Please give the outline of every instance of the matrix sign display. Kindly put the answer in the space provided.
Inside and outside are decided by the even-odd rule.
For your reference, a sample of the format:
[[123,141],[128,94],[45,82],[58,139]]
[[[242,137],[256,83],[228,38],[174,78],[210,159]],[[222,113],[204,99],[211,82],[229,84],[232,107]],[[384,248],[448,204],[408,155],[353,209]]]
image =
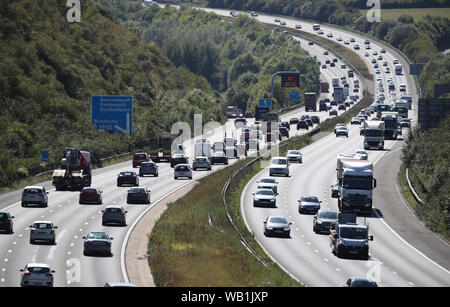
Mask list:
[[282,73],[281,76],[281,86],[284,87],[299,87],[300,77],[301,76],[297,73]]

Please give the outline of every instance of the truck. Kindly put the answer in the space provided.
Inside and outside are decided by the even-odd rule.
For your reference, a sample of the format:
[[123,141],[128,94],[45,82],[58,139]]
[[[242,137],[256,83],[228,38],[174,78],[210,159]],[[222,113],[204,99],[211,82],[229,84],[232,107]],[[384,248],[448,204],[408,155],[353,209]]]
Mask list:
[[369,120],[364,122],[364,149],[368,149],[375,148],[383,150],[384,148],[384,135],[385,123],[382,121],[371,121]]
[[318,110],[317,109],[316,93],[305,93],[305,112],[312,111],[314,112]]
[[320,84],[320,89],[322,93],[328,93],[329,91],[329,83],[325,81],[321,81]]
[[390,140],[396,140],[398,135],[398,127],[399,121],[398,117],[399,117],[397,112],[382,112],[381,115],[381,121],[383,121],[385,125],[385,139]]
[[152,161],[158,163],[162,161],[171,162],[172,150],[172,144],[175,139],[178,135],[167,132],[163,132],[158,134],[155,138],[150,139],[150,156]]
[[318,24],[313,24],[313,30],[315,31],[320,30],[320,25]]
[[344,98],[344,91],[342,87],[335,87],[334,89],[333,96],[335,101],[339,104],[343,103],[345,99]]
[[405,101],[403,101],[399,100],[401,101],[397,101],[394,103],[394,107],[393,111],[398,113],[399,117],[402,118],[408,118],[408,103]]
[[212,147],[210,143],[210,142],[205,139],[197,139],[194,145],[194,157],[206,157],[210,158],[211,156]]
[[348,256],[358,256],[365,260],[369,260],[369,241],[373,241],[373,236],[369,234],[369,227],[367,224],[361,225],[357,225],[357,216],[353,213],[338,213],[338,220],[334,229],[330,229],[330,245],[332,253],[336,255],[339,259]]
[[373,163],[366,160],[361,160],[363,156],[356,154],[339,154],[337,160],[337,194],[332,198],[337,198],[340,212],[349,212],[365,214],[371,214],[372,210],[372,192],[376,185],[376,179],[373,178]]
[[408,109],[411,110],[412,108],[412,96],[410,95],[406,95],[402,96],[400,100],[406,102],[407,104]]
[[263,120],[265,114],[270,113],[270,108],[268,107],[261,107],[257,106],[255,109],[255,121],[258,121]]
[[337,77],[333,77],[332,80],[332,86],[335,87],[339,87],[340,85],[340,79]]
[[402,64],[395,64],[395,74],[398,75],[402,75]]
[[52,183],[56,190],[72,190],[70,191],[80,190],[91,185],[92,168],[90,152],[85,151],[81,151],[77,148],[66,148],[64,151],[60,169],[54,170],[52,177]]
[[389,112],[390,110],[390,105],[386,104],[378,104],[377,107],[377,116],[380,120],[382,112]]

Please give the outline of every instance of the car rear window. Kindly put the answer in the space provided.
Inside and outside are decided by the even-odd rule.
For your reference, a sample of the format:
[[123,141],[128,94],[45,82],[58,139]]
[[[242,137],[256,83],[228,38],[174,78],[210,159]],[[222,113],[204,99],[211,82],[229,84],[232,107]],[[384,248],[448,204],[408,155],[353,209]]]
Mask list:
[[32,273],[36,273],[45,274],[50,272],[49,268],[43,267],[28,267],[27,270],[28,271]]
[[106,207],[105,212],[112,213],[120,213],[121,211],[121,209],[117,208],[107,208]]
[[38,229],[52,229],[52,225],[47,223],[35,223],[33,226],[33,228]]
[[134,176],[134,173],[130,172],[122,172],[121,174],[124,176]]
[[302,199],[301,200],[305,202],[319,202],[318,198],[316,197],[302,197]]
[[87,237],[87,239],[108,239],[108,236],[104,233],[90,233]]
[[0,213],[0,220],[4,220],[8,219],[8,215],[5,213]]
[[146,154],[135,154],[134,157],[134,159],[146,159],[147,158]]
[[146,193],[146,190],[143,188],[133,188],[128,191],[131,193]]
[[187,166],[177,166],[176,170],[177,169],[179,171],[188,171],[189,170]]
[[88,194],[97,194],[97,190],[95,189],[83,189],[83,191],[81,192]]
[[40,189],[34,188],[28,188],[24,190],[24,193],[29,194],[41,194],[44,192]]

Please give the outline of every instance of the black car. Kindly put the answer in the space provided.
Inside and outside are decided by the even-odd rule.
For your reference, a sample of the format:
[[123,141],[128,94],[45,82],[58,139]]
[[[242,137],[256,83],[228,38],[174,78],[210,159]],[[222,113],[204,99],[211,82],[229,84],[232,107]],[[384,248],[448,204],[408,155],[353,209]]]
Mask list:
[[289,123],[292,125],[293,124],[298,124],[299,120],[298,118],[291,118]]
[[319,112],[323,111],[327,111],[328,109],[327,105],[324,101],[324,103],[320,103],[319,106]]
[[331,62],[330,65],[330,67],[335,67],[336,66],[334,62]]
[[314,115],[312,116],[311,117],[311,121],[314,123],[318,124],[320,123],[320,119],[319,116],[315,115]]
[[310,119],[310,116],[308,115],[302,115],[300,120],[303,120]]
[[12,234],[13,232],[13,223],[12,218],[13,220],[14,216],[11,216],[9,212],[0,212],[0,231],[3,231],[9,234]]
[[337,101],[333,100],[330,102],[331,107],[332,106],[337,106]]
[[367,279],[368,278],[361,278],[353,277],[348,279],[345,285],[345,287],[378,287],[377,283],[375,281]]
[[224,152],[222,151],[217,151],[215,152],[214,152],[210,159],[211,163],[211,165],[218,164],[218,163],[222,163],[226,165],[228,165],[228,158]]
[[329,111],[329,116],[334,116],[332,115],[337,116],[338,114],[338,113],[336,109],[333,109]]
[[174,154],[172,155],[170,163],[172,168],[179,164],[189,164],[188,159],[185,155],[180,153],[181,154]]
[[290,123],[288,121],[284,121],[280,123],[280,127],[284,127],[288,129],[289,131],[290,129]]
[[305,119],[305,120],[310,127],[314,126],[313,125],[313,123],[311,119],[309,118],[307,119]]
[[299,121],[297,125],[297,130],[304,129],[309,130],[309,126],[308,123],[304,120],[300,121]]
[[285,127],[279,127],[279,131],[281,136],[284,137],[290,138],[289,137],[289,130]]
[[139,177],[143,177],[145,175],[152,175],[156,177],[158,177],[158,166],[156,163],[152,162],[145,162],[143,163],[142,163],[140,168],[139,169]]
[[149,190],[145,187],[136,187],[128,190],[127,195],[127,203],[131,204],[132,203],[136,203],[140,204],[142,203],[146,204],[150,204],[150,190]]
[[329,233],[330,229],[334,229],[338,219],[338,212],[333,210],[324,209],[320,209],[314,217],[313,222],[313,231],[317,234],[321,232],[325,232]]
[[338,106],[338,110],[344,110],[345,112],[346,108],[345,104],[341,104]]
[[139,178],[136,173],[137,172],[131,171],[122,171],[124,172],[120,172],[117,179],[117,186],[120,187],[125,184],[131,184],[129,185],[139,186]]

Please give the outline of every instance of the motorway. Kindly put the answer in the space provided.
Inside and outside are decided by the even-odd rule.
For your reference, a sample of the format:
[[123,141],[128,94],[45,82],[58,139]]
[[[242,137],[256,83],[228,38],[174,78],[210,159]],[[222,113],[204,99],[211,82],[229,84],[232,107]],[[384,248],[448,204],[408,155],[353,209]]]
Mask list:
[[[121,171],[131,169],[131,160],[93,171],[93,185],[103,190],[103,205],[78,205],[78,192],[64,192],[52,190],[49,182],[41,183],[50,190],[48,208],[21,208],[20,203],[20,191],[14,191],[0,196],[1,210],[9,211],[14,217],[14,235],[0,234],[0,286],[18,286],[20,282],[19,269],[31,262],[41,262],[50,264],[55,273],[55,286],[102,286],[109,281],[125,281],[124,270],[122,263],[127,233],[133,223],[149,207],[145,205],[129,205],[125,203],[127,187],[116,188],[116,176]],[[371,219],[371,226],[375,239],[371,248],[372,259],[379,259],[386,264],[382,266],[382,277],[389,274],[388,268],[393,268],[399,277],[387,278],[386,285],[402,285],[411,282],[415,285],[449,285],[448,276],[432,264],[426,266],[423,284],[415,278],[419,269],[424,266],[419,256],[411,256],[399,253],[399,248],[393,249],[393,256],[385,259],[385,254],[377,253],[385,245],[391,249],[390,242],[396,240],[379,219]],[[340,285],[343,281],[343,276],[336,268],[347,274],[351,272],[354,262],[337,263],[329,252],[327,259],[333,264],[322,269],[323,263],[316,269],[308,261],[318,262],[316,253],[325,253],[330,250],[323,245],[326,237],[312,240],[310,223],[299,220],[295,225],[300,231],[292,234],[297,246],[314,244],[311,252],[305,248],[294,253],[293,246],[289,247],[288,252],[298,258],[293,263],[289,258],[287,261],[297,266],[301,258],[306,271],[314,269],[309,276],[313,276],[314,272],[318,277],[304,279],[305,271],[299,272],[283,263],[271,250],[267,250],[280,264],[309,285]],[[325,157],[336,156],[335,152],[346,152],[361,147],[361,140],[357,141],[354,136],[357,129],[351,129],[350,139],[334,139],[330,136],[304,149],[304,165],[292,167],[291,183],[307,188],[308,186],[298,174],[304,171],[307,165],[317,158],[316,167],[322,167],[308,172],[313,172],[314,181],[308,183],[314,193],[325,192],[321,190],[326,181],[328,195],[332,173]],[[190,181],[184,180],[173,180],[173,171],[169,165],[161,163],[159,178],[148,177],[140,178],[141,186],[147,186],[152,192],[151,199],[153,203],[176,190]],[[113,257],[87,257],[82,255],[83,247],[82,237],[91,231],[104,231],[114,238],[112,245]],[[36,220],[49,220],[58,226],[55,245],[30,245],[29,240],[29,225]],[[101,227],[101,211],[106,205],[121,204],[128,210],[126,227]],[[228,121],[226,127],[222,126],[207,134],[207,138],[212,142],[223,139],[224,130],[231,134],[234,128],[232,122]],[[331,77],[343,75],[341,68],[329,68],[321,70],[322,78],[331,83]],[[316,46],[307,50],[320,61],[324,62],[323,49]],[[215,165],[212,171],[204,171],[194,172],[194,181],[224,167]],[[301,108],[282,116],[282,120],[300,116],[305,109]],[[280,191],[289,190],[299,192],[298,188],[290,188],[290,183],[282,181],[280,185]],[[403,259],[407,260],[407,265],[399,267],[395,264]],[[262,229],[262,218],[255,225],[257,232]],[[366,263],[362,262],[356,265],[360,271],[364,271]],[[286,202],[291,203],[292,196],[296,200],[299,196],[288,194]],[[188,153],[192,146],[192,141],[184,143]],[[371,159],[375,159],[384,153],[369,154]],[[328,113],[308,113],[320,115],[322,121]],[[285,243],[275,243],[281,249]],[[322,145],[327,139],[331,144]],[[329,150],[320,149],[320,144]],[[306,41],[301,41],[302,46],[306,45]],[[295,134],[306,133],[302,130]],[[330,199],[327,204],[333,205]],[[399,143],[393,142],[395,147]],[[435,277],[428,277],[432,273]]]

